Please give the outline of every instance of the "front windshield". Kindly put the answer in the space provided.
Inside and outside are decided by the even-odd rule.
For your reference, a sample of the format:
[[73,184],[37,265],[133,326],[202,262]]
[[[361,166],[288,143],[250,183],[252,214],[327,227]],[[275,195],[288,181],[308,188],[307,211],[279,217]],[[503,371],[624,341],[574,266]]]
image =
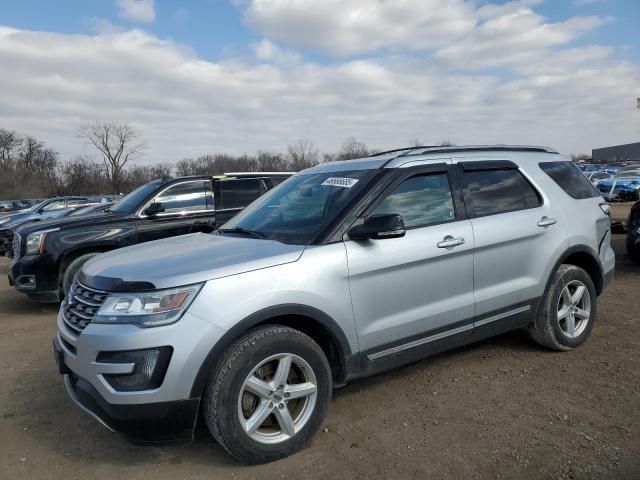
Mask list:
[[151,194],[158,189],[160,182],[154,181],[141,186],[121,199],[118,203],[111,207],[110,207],[108,211],[121,214],[129,214],[136,208]]
[[294,176],[255,201],[221,228],[221,233],[234,229],[239,229],[260,234],[265,238],[293,244],[308,244],[337,217],[354,198],[360,193],[376,174],[377,170],[359,170],[322,173]]

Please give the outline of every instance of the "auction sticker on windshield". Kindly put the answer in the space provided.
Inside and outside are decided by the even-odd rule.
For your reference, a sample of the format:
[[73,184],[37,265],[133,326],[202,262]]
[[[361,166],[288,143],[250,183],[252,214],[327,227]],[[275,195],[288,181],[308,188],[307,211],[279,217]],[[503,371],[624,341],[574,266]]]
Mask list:
[[345,177],[329,177],[320,185],[325,186],[334,186],[339,187],[350,188],[354,186],[358,181],[358,179],[356,179]]

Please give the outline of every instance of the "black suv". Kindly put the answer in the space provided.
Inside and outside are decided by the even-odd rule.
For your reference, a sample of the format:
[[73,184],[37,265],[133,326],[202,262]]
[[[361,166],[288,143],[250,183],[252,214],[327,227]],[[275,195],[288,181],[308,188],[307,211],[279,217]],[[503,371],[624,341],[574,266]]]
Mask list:
[[12,249],[8,253],[12,258],[9,274],[9,284],[33,299],[43,302],[59,302],[71,284],[75,275],[86,261],[100,253],[139,243],[196,232],[210,233],[258,197],[286,179],[291,174],[283,173],[235,173],[221,177],[199,176],[161,179],[152,181],[138,188],[102,214],[77,217],[68,217],[35,224],[25,224],[15,229]]

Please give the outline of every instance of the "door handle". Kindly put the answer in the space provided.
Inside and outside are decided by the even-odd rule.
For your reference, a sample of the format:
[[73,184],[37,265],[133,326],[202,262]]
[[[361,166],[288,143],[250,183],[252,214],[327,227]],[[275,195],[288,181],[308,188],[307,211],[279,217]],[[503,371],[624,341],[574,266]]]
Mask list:
[[553,218],[549,218],[545,216],[543,216],[537,224],[540,227],[548,227],[553,225],[557,223],[557,220]]
[[449,235],[448,235],[443,238],[443,240],[437,243],[437,247],[440,248],[451,248],[464,244],[465,242],[464,238],[461,237],[455,238]]

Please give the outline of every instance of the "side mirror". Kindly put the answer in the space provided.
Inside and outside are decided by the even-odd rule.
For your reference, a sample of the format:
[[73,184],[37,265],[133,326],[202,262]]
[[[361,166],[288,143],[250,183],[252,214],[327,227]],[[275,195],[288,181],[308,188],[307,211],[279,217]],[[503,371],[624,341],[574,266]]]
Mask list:
[[403,237],[405,234],[405,229],[402,217],[398,214],[386,214],[384,215],[377,215],[369,217],[365,220],[363,224],[352,227],[348,232],[349,237],[354,240],[383,239]]
[[159,202],[155,202],[153,203],[152,203],[145,209],[143,213],[147,216],[152,217],[156,215],[165,211],[165,208],[163,204]]

